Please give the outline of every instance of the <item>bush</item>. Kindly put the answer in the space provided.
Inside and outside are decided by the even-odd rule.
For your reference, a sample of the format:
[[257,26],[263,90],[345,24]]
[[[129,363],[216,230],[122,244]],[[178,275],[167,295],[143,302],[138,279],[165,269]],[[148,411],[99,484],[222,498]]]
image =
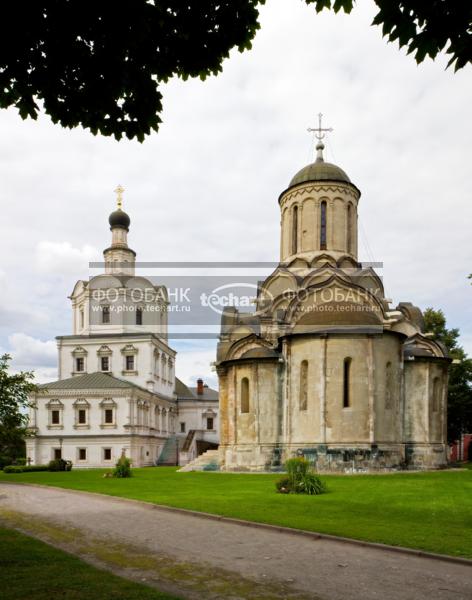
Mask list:
[[291,489],[291,481],[289,477],[283,477],[277,481],[275,485],[276,485],[277,491],[280,493],[290,493]]
[[303,457],[297,457],[286,460],[285,467],[289,478],[293,480],[293,481],[309,472],[311,467],[309,461]]
[[8,465],[3,468],[4,473],[16,473],[33,472],[46,471],[50,470],[48,465]]
[[13,473],[19,473],[23,472],[23,467],[19,466],[12,465],[8,465],[3,468],[4,473],[10,474]]
[[219,471],[219,464],[213,461],[203,466],[203,471]]
[[122,455],[116,464],[116,466],[113,472],[113,477],[120,478],[126,478],[132,476],[131,469],[131,460],[123,454]]
[[310,495],[318,495],[323,493],[326,491],[325,486],[319,477],[313,472],[308,472],[302,476],[299,480],[297,484],[297,488],[296,493],[302,493]]
[[53,472],[64,471],[71,471],[72,469],[72,463],[71,461],[67,461],[63,459],[55,459],[50,461],[48,466],[48,470]]
[[285,466],[288,474],[276,482],[276,488],[279,493],[291,493],[317,495],[324,493],[326,489],[323,483],[313,470],[308,460],[302,457],[290,459],[286,461]]

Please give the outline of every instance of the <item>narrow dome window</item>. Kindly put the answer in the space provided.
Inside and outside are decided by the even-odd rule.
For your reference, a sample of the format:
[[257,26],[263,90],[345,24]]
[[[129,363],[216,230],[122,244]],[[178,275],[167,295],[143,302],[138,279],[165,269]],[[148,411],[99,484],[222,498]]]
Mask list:
[[320,209],[320,249],[325,251],[327,244],[327,205],[326,201],[322,201]]
[[347,224],[347,252],[352,255],[352,205],[350,202],[347,207],[347,220],[346,218]]
[[296,254],[298,250],[298,206],[294,206],[292,212],[292,237],[291,242],[292,250],[292,254]]

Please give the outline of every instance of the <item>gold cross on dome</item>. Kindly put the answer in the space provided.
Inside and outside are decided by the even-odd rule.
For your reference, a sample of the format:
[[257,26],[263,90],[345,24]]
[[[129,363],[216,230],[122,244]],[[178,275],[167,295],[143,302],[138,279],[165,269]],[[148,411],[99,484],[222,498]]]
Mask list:
[[313,132],[316,138],[320,141],[325,137],[325,132],[332,132],[334,128],[323,128],[322,125],[322,120],[323,114],[319,112],[318,117],[318,122],[319,120],[318,128],[308,128],[307,131],[309,132]]
[[122,199],[123,201],[122,195],[125,190],[124,189],[121,185],[120,183],[114,191],[117,195],[117,205],[118,209],[121,209],[122,207]]

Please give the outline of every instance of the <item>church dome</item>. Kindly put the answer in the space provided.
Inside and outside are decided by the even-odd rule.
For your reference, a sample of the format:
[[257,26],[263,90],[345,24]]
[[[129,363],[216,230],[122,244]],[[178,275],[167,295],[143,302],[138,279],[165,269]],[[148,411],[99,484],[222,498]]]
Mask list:
[[327,180],[332,181],[339,181],[349,183],[351,182],[347,174],[339,167],[331,163],[325,162],[322,160],[316,160],[316,161],[306,166],[296,173],[290,182],[289,187],[302,183],[313,181],[323,181]]
[[122,210],[123,209],[118,208],[118,209],[112,212],[109,217],[109,223],[111,228],[120,227],[124,229],[128,230],[130,225],[130,218],[127,213]]
[[338,181],[352,184],[351,180],[345,172],[338,166],[324,161],[323,152],[325,146],[320,138],[316,146],[317,154],[315,162],[312,163],[306,166],[296,173],[294,177],[290,180],[289,188],[298,184],[307,182],[326,181]]

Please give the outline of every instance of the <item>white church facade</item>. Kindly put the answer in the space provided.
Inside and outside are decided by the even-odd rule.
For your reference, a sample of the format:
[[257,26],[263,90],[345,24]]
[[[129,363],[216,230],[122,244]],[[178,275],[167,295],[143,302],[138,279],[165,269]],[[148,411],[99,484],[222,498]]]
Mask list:
[[[41,386],[39,392],[32,397],[29,422],[30,435],[26,440],[28,460],[33,464],[45,464],[56,457],[72,461],[76,467],[102,467],[114,465],[123,452],[137,466],[180,463],[208,448],[215,448],[219,440],[218,392],[209,389],[200,379],[196,388],[189,388],[175,377],[176,352],[168,345],[168,297],[166,288],[152,283],[149,279],[135,275],[135,252],[128,246],[127,237],[131,219],[121,208],[121,187],[118,208],[109,216],[112,244],[104,251],[105,273],[77,282],[71,294],[73,334],[58,337],[58,380]],[[180,452],[185,444],[186,452]]]

